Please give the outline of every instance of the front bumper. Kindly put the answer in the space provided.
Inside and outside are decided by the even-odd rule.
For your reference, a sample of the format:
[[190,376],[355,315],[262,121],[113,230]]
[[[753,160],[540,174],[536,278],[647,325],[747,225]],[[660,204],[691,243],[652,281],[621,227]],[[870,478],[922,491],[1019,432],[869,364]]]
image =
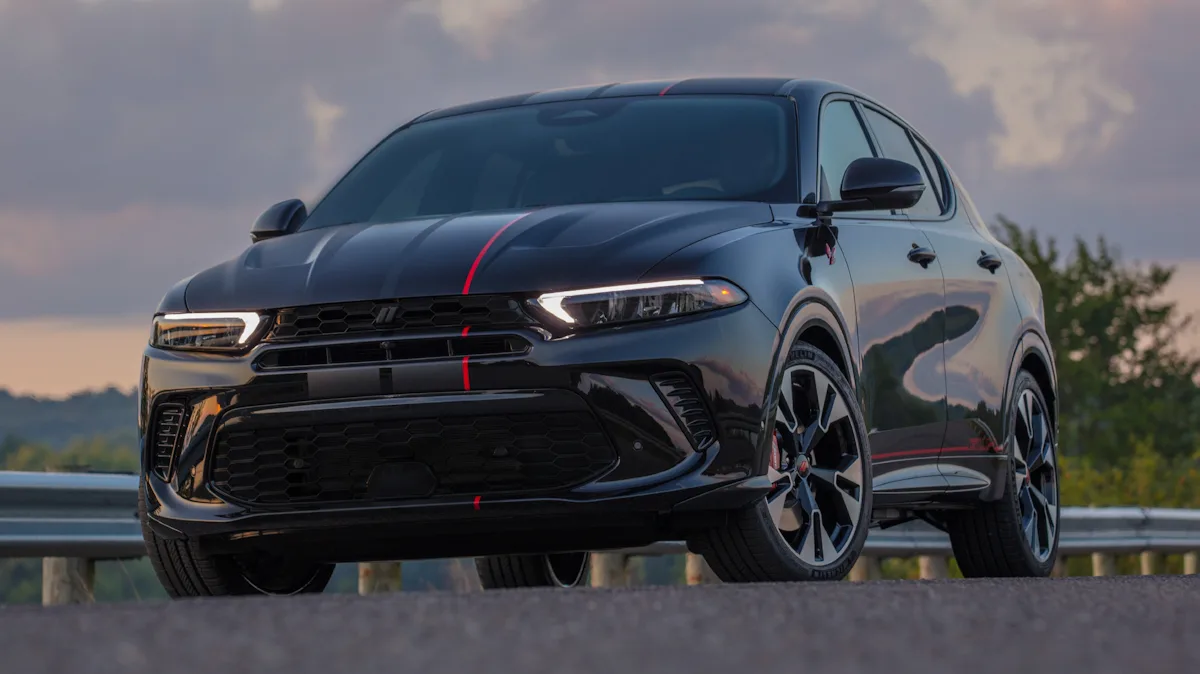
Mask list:
[[[330,561],[424,558],[627,546],[680,537],[766,492],[764,445],[768,386],[779,339],[778,329],[751,303],[711,313],[554,339],[534,328],[470,333],[482,337],[508,335],[529,342],[523,353],[501,356],[430,359],[369,365],[304,367],[265,371],[260,365],[288,345],[263,344],[241,357],[146,349],[139,414],[151,527],[161,536],[194,538],[208,548],[277,547]],[[168,452],[161,447],[163,410],[176,409],[180,429]],[[349,343],[344,339],[305,343],[306,348]],[[676,404],[680,399],[700,400],[685,409]],[[585,448],[575,438],[586,434]]]

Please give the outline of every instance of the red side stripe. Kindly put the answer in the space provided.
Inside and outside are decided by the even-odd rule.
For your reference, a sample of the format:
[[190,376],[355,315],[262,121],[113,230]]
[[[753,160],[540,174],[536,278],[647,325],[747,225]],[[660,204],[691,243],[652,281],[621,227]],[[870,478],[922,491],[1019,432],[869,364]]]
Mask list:
[[474,509],[479,511],[480,507],[481,496],[476,496],[474,499]]
[[469,294],[470,287],[474,276],[480,264],[488,250],[504,231],[520,220],[529,215],[529,213],[525,213],[512,220],[499,229],[487,242],[479,252],[466,277],[463,288],[462,294],[465,295]]
[[469,356],[464,356],[462,363],[463,386],[465,391],[471,391],[470,383],[468,362],[469,364]]
[[468,333],[470,329],[470,326],[466,326],[465,328],[464,326],[462,333],[462,337],[464,337],[468,336]]
[[914,450],[909,450],[876,454],[872,456],[873,460],[911,456],[916,456],[930,454],[937,454],[942,450],[938,449],[916,449]]
[[672,88],[678,83],[672,83],[660,91],[659,96],[665,96],[671,88]]

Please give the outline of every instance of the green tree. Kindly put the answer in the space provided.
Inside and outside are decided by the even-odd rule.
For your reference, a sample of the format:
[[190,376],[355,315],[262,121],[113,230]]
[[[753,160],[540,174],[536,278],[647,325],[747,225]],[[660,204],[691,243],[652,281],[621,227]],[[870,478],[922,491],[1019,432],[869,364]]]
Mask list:
[[1191,317],[1183,315],[1176,305],[1162,297],[1175,269],[1155,264],[1144,267],[1126,264],[1102,236],[1092,245],[1076,237],[1071,256],[1064,256],[1053,236],[1043,239],[1034,229],[1025,229],[999,215],[998,234],[1028,264],[1043,288],[1047,328],[1057,362],[1060,403],[1060,445],[1064,454],[1086,456],[1106,461],[1127,462],[1133,457],[1135,446],[1152,438],[1158,451],[1168,458],[1189,457],[1200,444],[1200,388],[1197,384],[1200,358],[1179,349],[1175,338],[1191,325]]

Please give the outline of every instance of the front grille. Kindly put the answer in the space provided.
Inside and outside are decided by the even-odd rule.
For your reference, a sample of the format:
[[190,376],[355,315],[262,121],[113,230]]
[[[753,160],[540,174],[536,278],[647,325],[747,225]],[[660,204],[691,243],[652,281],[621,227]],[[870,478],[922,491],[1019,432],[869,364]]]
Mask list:
[[[616,454],[591,414],[580,412],[410,419],[381,419],[365,422],[320,424],[282,428],[235,426],[217,431],[211,477],[213,490],[232,500],[255,505],[282,506],[363,502],[387,497],[369,492],[373,471],[382,466],[416,466],[432,475],[433,485],[426,496],[540,492],[570,487],[598,477],[616,462]],[[415,497],[398,494],[389,498]]]
[[292,340],[384,331],[410,331],[472,327],[486,329],[530,325],[535,322],[523,311],[519,302],[511,297],[481,295],[475,296],[442,297],[336,303],[282,309],[277,312],[273,325],[267,337],[268,341]]
[[185,412],[184,405],[177,403],[167,403],[159,405],[156,409],[151,437],[152,442],[151,451],[151,468],[155,475],[164,480],[169,479],[173,461],[181,433]]
[[715,439],[715,431],[713,423],[704,405],[699,393],[686,376],[673,373],[655,376],[652,380],[662,396],[669,403],[691,438],[697,449],[705,449]]
[[300,346],[275,349],[267,352],[256,362],[259,370],[274,370],[332,365],[345,365],[398,362],[465,357],[507,356],[526,353],[530,348],[529,342],[519,336],[485,335],[479,336],[340,343],[323,346]]

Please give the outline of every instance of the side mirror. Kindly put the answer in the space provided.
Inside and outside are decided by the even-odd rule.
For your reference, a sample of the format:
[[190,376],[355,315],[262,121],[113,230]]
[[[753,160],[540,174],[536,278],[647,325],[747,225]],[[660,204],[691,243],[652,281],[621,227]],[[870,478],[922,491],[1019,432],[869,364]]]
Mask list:
[[918,203],[925,190],[925,183],[921,171],[913,165],[893,159],[867,157],[854,160],[847,169],[841,184],[841,200],[820,201],[815,207],[801,208],[801,216],[826,215],[837,212],[902,209],[910,208]]
[[305,204],[297,199],[290,199],[273,205],[266,210],[256,221],[251,230],[251,238],[254,243],[286,234],[293,230],[307,218],[307,210]]

